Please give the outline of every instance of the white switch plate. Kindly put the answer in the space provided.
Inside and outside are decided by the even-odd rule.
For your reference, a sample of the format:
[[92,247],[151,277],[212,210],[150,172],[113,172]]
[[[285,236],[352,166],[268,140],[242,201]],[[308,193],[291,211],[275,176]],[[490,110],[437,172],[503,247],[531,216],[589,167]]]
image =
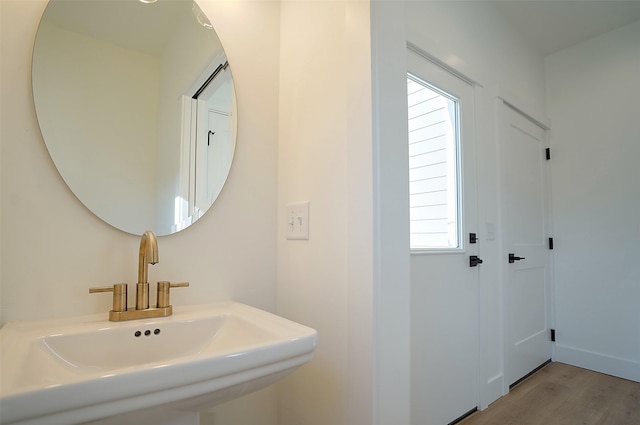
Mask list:
[[486,225],[486,240],[495,240],[496,236],[495,225],[493,222],[487,222]]
[[309,240],[309,201],[304,202],[294,203],[287,204],[286,212],[287,228],[287,239],[292,240]]

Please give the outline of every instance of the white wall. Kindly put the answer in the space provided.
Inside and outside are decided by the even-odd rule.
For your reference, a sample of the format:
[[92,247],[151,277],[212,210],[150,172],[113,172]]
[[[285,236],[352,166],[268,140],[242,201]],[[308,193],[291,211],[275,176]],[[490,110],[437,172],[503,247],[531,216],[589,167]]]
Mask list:
[[640,156],[640,83],[640,21],[550,55],[545,59],[548,109],[552,125],[551,142],[552,193],[554,221],[556,302],[556,354],[557,360],[634,380],[640,381],[640,288],[637,266],[640,255],[640,185],[640,168],[637,163]]
[[[278,192],[278,313],[314,328],[319,332],[319,344],[313,360],[279,384],[280,425],[370,424],[372,408],[372,250],[371,123],[369,33],[369,6],[367,2],[291,2],[282,2],[281,27],[280,126]],[[310,240],[285,240],[286,222],[285,209],[287,202],[310,201]]]
[[[1,197],[1,321],[49,318],[94,313],[108,313],[111,297],[88,293],[88,287],[136,281],[139,238],[119,231],[101,221],[80,204],[58,175],[42,141],[32,102],[30,73],[33,42],[45,1],[2,0],[0,4],[1,22]],[[160,263],[149,268],[150,280],[188,280],[192,286],[172,295],[175,306],[233,299],[271,311],[276,310],[276,191],[277,177],[279,4],[272,2],[235,1],[231,2],[201,1],[202,8],[212,21],[228,55],[236,85],[240,118],[236,155],[229,179],[217,202],[196,225],[177,234],[159,238]],[[262,403],[249,403],[237,416],[220,414],[220,423],[275,423],[275,390],[260,393]]]
[[[41,132],[47,136],[48,149],[60,169],[65,170],[64,178],[67,183],[90,210],[128,229],[144,229],[155,220],[156,141],[158,134],[157,124],[159,96],[160,62],[155,56],[126,48],[60,27],[50,20],[41,22],[38,31],[38,48],[34,48],[33,85],[38,108],[38,116]],[[112,199],[122,199],[121,205],[113,204]],[[131,75],[146,76],[132,80]]]

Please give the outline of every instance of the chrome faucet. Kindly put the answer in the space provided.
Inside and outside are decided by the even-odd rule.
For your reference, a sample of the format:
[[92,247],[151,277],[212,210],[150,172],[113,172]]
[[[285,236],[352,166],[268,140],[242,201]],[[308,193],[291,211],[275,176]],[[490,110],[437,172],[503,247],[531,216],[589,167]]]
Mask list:
[[119,321],[171,316],[173,311],[170,301],[170,288],[189,287],[189,282],[172,283],[167,281],[159,281],[157,287],[157,305],[150,308],[149,301],[148,264],[154,264],[159,263],[157,238],[152,231],[146,231],[141,238],[139,251],[138,280],[136,287],[136,308],[127,308],[128,288],[127,283],[118,283],[110,287],[89,288],[89,293],[113,292],[113,308],[109,313],[109,321]]
[[136,310],[144,310],[149,308],[149,294],[148,271],[148,263],[153,265],[159,262],[158,255],[158,250],[157,239],[155,235],[152,231],[148,230],[141,237],[139,252],[138,277],[138,281],[136,287]]

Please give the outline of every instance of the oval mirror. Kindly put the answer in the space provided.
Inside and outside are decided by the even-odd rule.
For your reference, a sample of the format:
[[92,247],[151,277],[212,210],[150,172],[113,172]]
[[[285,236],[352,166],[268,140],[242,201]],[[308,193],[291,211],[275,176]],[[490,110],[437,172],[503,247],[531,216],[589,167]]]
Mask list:
[[63,179],[80,201],[97,216],[118,229],[138,235],[152,229],[157,235],[166,235],[182,230],[195,222],[211,207],[226,181],[234,154],[237,123],[234,87],[230,69],[220,41],[207,18],[193,0],[50,0],[42,17],[35,40],[32,68],[33,95],[38,121],[49,153]]

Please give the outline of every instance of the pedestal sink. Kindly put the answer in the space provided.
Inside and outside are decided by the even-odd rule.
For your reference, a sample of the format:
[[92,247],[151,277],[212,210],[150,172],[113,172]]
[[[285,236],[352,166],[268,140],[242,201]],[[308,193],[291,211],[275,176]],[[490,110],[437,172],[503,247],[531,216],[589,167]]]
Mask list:
[[261,310],[242,304],[230,302],[206,305],[175,307],[173,317],[125,322],[109,322],[104,314],[56,320],[7,323],[0,331],[0,421],[3,425],[15,424],[43,425],[93,423],[98,424],[197,423],[197,411],[272,384],[310,360],[317,343],[317,334],[315,330]]

